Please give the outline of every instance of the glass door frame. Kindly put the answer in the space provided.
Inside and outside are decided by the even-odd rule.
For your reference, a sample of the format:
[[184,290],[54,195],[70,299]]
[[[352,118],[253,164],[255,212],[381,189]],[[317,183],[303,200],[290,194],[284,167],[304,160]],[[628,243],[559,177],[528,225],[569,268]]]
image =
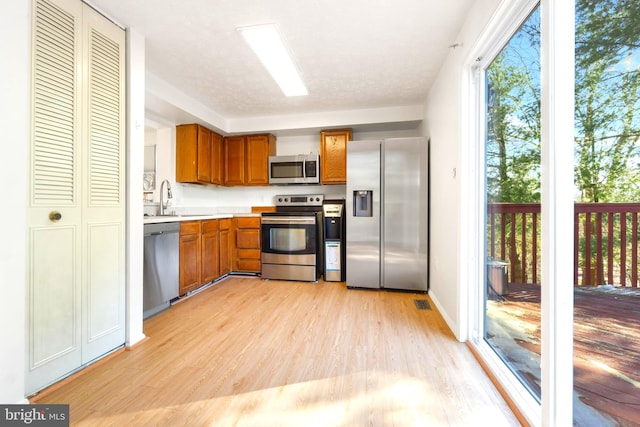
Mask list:
[[[468,172],[461,181],[460,228],[460,323],[471,347],[524,418],[532,425],[573,425],[573,285],[573,240],[565,236],[567,230],[573,230],[573,197],[574,43],[575,1],[517,0],[512,2],[502,2],[466,59],[463,80],[463,117],[461,166]],[[532,11],[539,3],[541,16],[541,65],[542,227],[542,305],[541,404],[539,404],[484,339],[485,219],[483,213],[486,205],[484,176],[485,106],[485,70]]]

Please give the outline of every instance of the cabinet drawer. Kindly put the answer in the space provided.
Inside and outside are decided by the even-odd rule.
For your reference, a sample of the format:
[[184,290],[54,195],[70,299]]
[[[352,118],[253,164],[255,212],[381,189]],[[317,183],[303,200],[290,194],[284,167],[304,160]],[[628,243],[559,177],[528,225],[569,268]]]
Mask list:
[[218,231],[218,221],[217,219],[214,219],[210,220],[203,220],[202,223],[202,232],[203,234],[210,233],[217,231]]
[[261,258],[261,253],[259,249],[238,249],[237,254],[239,260],[260,260]]
[[236,234],[236,247],[239,249],[260,249],[260,231],[252,229],[239,229]]
[[235,217],[237,228],[260,228],[260,222],[261,218],[259,217]]
[[255,272],[260,272],[261,270],[261,264],[260,260],[253,260],[239,259],[237,262],[237,266],[239,271]]
[[199,234],[200,232],[200,221],[184,221],[180,223],[180,235]]
[[219,229],[223,230],[224,229],[230,229],[231,225],[231,219],[229,218],[221,218],[223,219],[219,219]]

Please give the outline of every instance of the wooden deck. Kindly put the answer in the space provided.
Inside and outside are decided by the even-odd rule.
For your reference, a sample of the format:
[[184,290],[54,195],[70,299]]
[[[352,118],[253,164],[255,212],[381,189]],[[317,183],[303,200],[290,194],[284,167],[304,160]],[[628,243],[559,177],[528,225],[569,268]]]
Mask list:
[[[574,390],[581,403],[574,404],[574,413],[583,411],[577,406],[584,405],[582,409],[593,409],[610,418],[611,425],[640,425],[640,289],[605,286],[581,286],[575,288],[574,307]],[[509,293],[503,301],[489,301],[488,314],[496,330],[512,330],[516,346],[504,346],[503,356],[508,359],[522,359],[522,349],[529,351],[534,359],[540,360],[540,285],[528,285],[509,284]],[[526,383],[539,394],[539,364],[528,370],[520,361],[515,363]]]

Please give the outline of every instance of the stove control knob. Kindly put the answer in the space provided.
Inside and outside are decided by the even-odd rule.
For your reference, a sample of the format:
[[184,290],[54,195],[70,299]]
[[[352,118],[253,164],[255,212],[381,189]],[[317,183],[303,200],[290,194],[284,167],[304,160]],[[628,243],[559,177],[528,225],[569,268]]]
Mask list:
[[283,199],[282,198],[278,198],[278,202],[282,202]]

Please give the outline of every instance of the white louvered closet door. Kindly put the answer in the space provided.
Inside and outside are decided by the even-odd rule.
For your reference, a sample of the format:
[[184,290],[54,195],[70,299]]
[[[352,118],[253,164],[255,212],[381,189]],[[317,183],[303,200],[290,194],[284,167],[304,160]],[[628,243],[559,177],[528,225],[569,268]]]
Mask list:
[[124,162],[125,108],[125,32],[88,7],[85,7],[84,19],[86,48],[85,71],[88,83],[85,94],[86,104],[82,121],[86,126],[83,131],[85,141],[83,156],[82,182],[83,194],[83,256],[82,263],[85,267],[83,277],[83,321],[84,331],[83,364],[88,362],[125,342],[125,166]]
[[124,32],[78,0],[33,0],[32,126],[28,255],[29,259],[27,302],[28,319],[26,392],[32,394],[124,343],[125,337],[124,293],[125,289],[124,216]]

